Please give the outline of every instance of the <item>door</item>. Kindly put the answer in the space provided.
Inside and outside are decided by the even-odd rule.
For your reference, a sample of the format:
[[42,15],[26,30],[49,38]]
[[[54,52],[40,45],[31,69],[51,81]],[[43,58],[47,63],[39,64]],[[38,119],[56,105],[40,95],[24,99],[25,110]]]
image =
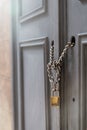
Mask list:
[[[60,41],[64,43],[66,42],[64,41],[69,41],[72,35],[75,36],[76,40],[76,44],[74,48],[68,51],[68,53],[65,60],[65,66],[63,71],[65,72],[64,82],[63,91],[63,107],[62,114],[61,118],[63,119],[61,125],[63,130],[86,130],[87,128],[87,87],[87,0],[65,0],[65,1],[64,5],[62,5],[64,1],[62,0],[61,5],[61,7],[64,7],[63,12],[60,8],[63,18],[60,20],[65,22],[61,22],[61,26],[63,26],[64,30],[63,28],[64,35],[62,36],[63,40]],[[62,29],[62,27],[60,28]],[[62,32],[62,30],[60,31]],[[63,118],[64,116],[64,120]]]
[[59,24],[58,26],[59,20],[58,7],[59,5],[58,0],[52,1],[54,0],[12,0],[12,51],[13,55],[12,59],[13,63],[13,90],[14,112],[14,130],[52,130],[56,129],[55,130],[59,129],[60,125],[59,124],[59,107],[51,108],[50,107],[49,98],[50,100],[49,93],[49,87],[47,77],[47,70],[46,72],[47,67],[49,47],[52,40],[56,41],[55,42],[55,57],[58,57],[59,44],[59,35],[58,37]]

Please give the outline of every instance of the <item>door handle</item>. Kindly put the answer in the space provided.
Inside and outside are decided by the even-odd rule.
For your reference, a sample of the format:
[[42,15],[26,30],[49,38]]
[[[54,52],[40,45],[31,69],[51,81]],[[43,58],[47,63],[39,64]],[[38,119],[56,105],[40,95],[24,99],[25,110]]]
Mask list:
[[61,76],[62,62],[64,57],[67,52],[68,49],[74,47],[75,45],[75,41],[76,43],[75,38],[73,35],[71,38],[71,41],[66,43],[65,47],[62,52],[57,61],[56,59],[55,61],[54,56],[54,41],[52,41],[50,49],[50,60],[48,64],[47,63],[47,68],[48,76],[50,84],[50,91],[51,89],[50,96],[51,94],[50,98],[50,102],[52,106],[58,106],[60,103],[60,96],[59,98],[60,93],[59,95],[60,89],[60,84]]

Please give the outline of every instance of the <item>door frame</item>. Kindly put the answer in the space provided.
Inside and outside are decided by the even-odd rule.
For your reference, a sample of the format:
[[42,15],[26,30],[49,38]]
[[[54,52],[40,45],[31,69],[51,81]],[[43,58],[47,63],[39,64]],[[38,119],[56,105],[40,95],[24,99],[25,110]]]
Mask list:
[[18,77],[17,76],[17,50],[14,48],[17,48],[17,28],[16,28],[18,23],[17,22],[18,14],[15,12],[18,12],[18,5],[17,0],[13,1],[11,0],[11,43],[12,57],[12,98],[13,112],[13,130],[18,130],[18,90],[17,83],[18,85],[17,80]]

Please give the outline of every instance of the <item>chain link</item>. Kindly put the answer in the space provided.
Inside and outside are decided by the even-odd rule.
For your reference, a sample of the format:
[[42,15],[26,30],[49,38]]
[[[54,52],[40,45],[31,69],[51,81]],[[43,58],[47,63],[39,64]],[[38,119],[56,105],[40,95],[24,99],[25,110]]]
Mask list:
[[49,80],[51,86],[51,90],[56,91],[58,91],[60,88],[61,72],[62,68],[62,62],[65,55],[68,49],[74,46],[75,43],[69,42],[65,45],[65,47],[62,52],[58,60],[54,60],[54,41],[52,41],[50,51],[50,60],[48,64],[47,65],[47,69]]

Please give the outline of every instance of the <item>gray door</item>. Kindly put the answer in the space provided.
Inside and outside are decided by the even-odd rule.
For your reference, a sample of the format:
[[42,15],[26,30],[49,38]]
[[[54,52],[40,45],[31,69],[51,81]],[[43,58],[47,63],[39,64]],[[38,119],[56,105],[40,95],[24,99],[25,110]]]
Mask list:
[[13,56],[12,61],[13,59],[13,88],[14,110],[14,129],[17,130],[55,130],[53,129],[58,130],[59,128],[59,108],[57,107],[50,109],[49,100],[49,89],[46,70],[47,63],[47,59],[50,42],[53,40],[55,41],[55,50],[56,58],[58,55],[58,50],[59,46],[58,41],[59,43],[58,32],[59,28],[58,23],[59,23],[58,8],[59,5],[58,0],[12,0],[12,50]]
[[[70,39],[72,35],[74,35],[76,39],[76,44],[74,48],[69,51],[65,61],[66,62],[65,65],[64,70],[63,70],[65,74],[64,81],[63,91],[64,99],[62,114],[61,119],[63,119],[61,123],[63,125],[61,125],[63,130],[87,130],[87,0],[65,0],[65,4],[63,5],[62,5],[64,1],[62,0],[61,5],[61,7],[64,7],[63,11],[60,9],[62,14],[62,11],[63,13],[63,18],[61,18],[61,25],[63,28],[61,27],[61,33],[62,31],[64,35],[63,36],[60,34],[63,40],[61,40],[61,42],[64,46],[64,43]],[[64,116],[64,120],[63,118]],[[65,22],[62,22],[63,21]]]
[[[12,57],[13,63],[13,82],[14,116],[14,126],[15,130],[49,130],[49,129],[53,130],[57,130],[61,128],[61,130],[86,130],[87,128],[86,121],[87,123],[87,96],[86,98],[87,87],[86,83],[87,77],[87,45],[87,1],[85,0],[32,0],[17,0],[12,2],[12,45],[13,59]],[[59,113],[59,107],[50,107],[49,102],[49,89],[46,70],[47,58],[50,43],[53,39],[55,42],[55,58],[58,58],[58,53],[62,51],[67,41],[70,41],[71,35],[74,35],[76,39],[76,44],[74,48],[68,51],[68,54],[66,55],[65,62],[63,65],[62,79],[61,86],[61,98],[62,96],[61,105],[61,112],[60,110],[61,116]],[[59,115],[61,120],[59,124]]]

